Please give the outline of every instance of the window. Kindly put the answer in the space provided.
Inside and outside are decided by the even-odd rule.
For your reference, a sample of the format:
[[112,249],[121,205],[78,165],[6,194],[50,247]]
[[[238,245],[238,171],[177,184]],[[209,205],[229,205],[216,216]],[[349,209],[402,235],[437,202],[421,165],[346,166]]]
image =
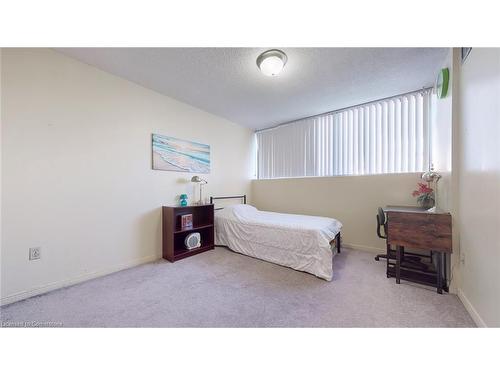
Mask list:
[[427,89],[308,118],[257,132],[257,157],[258,179],[314,176],[328,176],[418,172],[427,169],[429,157],[429,130],[431,95],[431,89]]

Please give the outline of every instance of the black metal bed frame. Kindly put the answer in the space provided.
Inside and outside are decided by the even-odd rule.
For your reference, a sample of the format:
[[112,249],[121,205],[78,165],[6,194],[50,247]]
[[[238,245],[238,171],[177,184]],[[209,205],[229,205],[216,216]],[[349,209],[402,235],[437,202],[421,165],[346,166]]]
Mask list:
[[[246,195],[238,195],[234,196],[230,196],[214,197],[210,196],[210,204],[214,204],[214,200],[235,199],[243,199],[243,203],[246,204]],[[341,234],[339,231],[335,237],[335,243],[337,250],[338,253],[342,252],[341,251]],[[214,208],[214,210],[218,210],[223,209],[222,207],[220,208]]]
[[341,251],[341,232],[339,231],[335,237],[335,243],[337,248],[337,252],[340,253]]
[[[211,195],[210,200],[210,204],[214,204],[214,200],[234,199],[238,199],[243,198],[243,203],[246,204],[246,195],[238,195],[234,196],[230,196],[212,197]],[[219,210],[224,208],[215,208],[215,210]]]

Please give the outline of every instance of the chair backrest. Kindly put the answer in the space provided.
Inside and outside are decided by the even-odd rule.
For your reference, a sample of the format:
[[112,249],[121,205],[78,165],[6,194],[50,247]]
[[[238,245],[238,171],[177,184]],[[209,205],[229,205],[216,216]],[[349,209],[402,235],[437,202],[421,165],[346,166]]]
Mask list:
[[[377,233],[378,237],[383,238],[387,238],[386,233],[387,233],[386,228],[386,217],[384,212],[382,208],[380,207],[378,208],[377,219]],[[385,228],[384,229],[384,235],[382,235],[381,231],[381,227]]]

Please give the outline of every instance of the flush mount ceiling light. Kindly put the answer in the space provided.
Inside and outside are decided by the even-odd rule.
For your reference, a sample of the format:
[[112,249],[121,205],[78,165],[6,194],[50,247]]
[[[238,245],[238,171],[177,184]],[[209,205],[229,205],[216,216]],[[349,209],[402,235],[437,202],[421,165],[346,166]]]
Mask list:
[[281,72],[285,65],[287,61],[287,55],[282,51],[276,49],[272,49],[264,52],[258,56],[256,61],[257,65],[263,74],[267,76],[276,76]]

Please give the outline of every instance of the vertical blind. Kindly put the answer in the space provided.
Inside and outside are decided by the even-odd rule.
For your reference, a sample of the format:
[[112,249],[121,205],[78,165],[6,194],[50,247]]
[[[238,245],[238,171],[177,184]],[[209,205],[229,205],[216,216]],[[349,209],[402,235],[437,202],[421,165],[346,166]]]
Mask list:
[[258,179],[293,177],[378,174],[389,173],[416,172],[426,170],[428,163],[430,109],[431,103],[431,88],[419,91],[300,120],[273,128],[256,132]]

